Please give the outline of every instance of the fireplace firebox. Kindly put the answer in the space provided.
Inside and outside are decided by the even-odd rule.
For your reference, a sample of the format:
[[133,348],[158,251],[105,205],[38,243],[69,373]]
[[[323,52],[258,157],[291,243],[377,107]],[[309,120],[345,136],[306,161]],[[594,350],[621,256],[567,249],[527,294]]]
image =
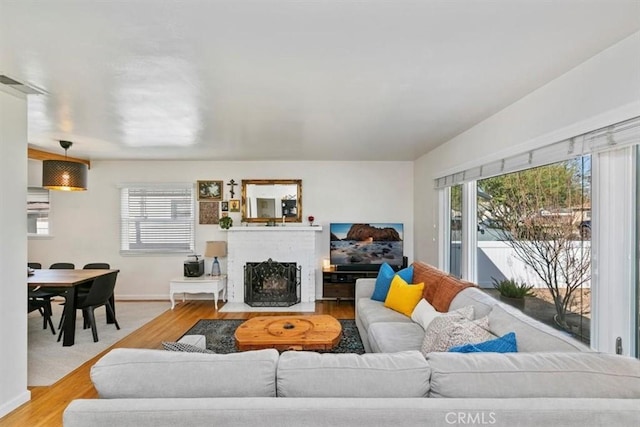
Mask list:
[[294,262],[275,262],[270,257],[267,261],[259,262],[247,262],[244,267],[244,285],[245,289],[244,296],[245,303],[253,307],[288,307],[300,303],[301,299],[300,293],[301,275],[301,268]]

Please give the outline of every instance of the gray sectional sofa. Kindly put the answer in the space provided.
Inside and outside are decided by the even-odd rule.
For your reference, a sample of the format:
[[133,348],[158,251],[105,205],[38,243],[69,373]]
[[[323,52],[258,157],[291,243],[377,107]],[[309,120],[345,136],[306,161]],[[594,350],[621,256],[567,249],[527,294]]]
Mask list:
[[425,356],[419,351],[425,331],[407,317],[386,308],[383,303],[369,299],[376,280],[360,279],[356,286],[356,322],[367,353],[363,355],[264,350],[224,355],[175,352],[159,350],[114,349],[92,367],[91,376],[101,398],[75,400],[65,409],[64,427],[95,426],[245,426],[249,425],[284,426],[447,426],[458,425],[525,426],[640,426],[640,361],[627,357],[596,353],[559,332],[528,317],[472,287],[459,292],[451,302],[450,310],[473,304],[476,317],[488,315],[492,332],[498,335],[514,330],[518,338],[519,353],[430,353]]

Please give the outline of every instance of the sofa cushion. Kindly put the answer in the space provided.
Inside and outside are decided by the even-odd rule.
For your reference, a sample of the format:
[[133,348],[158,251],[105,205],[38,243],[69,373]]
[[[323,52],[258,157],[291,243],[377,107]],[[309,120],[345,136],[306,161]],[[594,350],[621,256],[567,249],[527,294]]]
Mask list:
[[367,332],[367,336],[372,352],[383,353],[390,353],[402,351],[413,350],[420,351],[424,336],[424,330],[418,324],[411,322],[407,323],[393,322],[388,323],[384,322],[379,322],[371,325]]
[[473,321],[463,317],[449,316],[441,316],[433,321],[425,333],[421,351],[425,355],[431,352],[441,352],[448,351],[451,347],[471,343],[479,343],[494,338],[492,334],[488,331],[489,327],[488,317],[486,317]]
[[509,332],[515,332],[518,340],[518,351],[523,352],[557,352],[566,351],[570,352],[583,351],[591,351],[590,349],[565,333],[540,322],[526,315],[519,310],[501,303],[497,303],[493,308],[489,315],[489,323],[491,332],[497,336],[501,336]]
[[378,397],[391,398],[414,397],[427,397],[429,389],[430,369],[426,361],[418,351],[412,351],[395,353],[359,354],[340,354],[288,351],[281,354],[277,369],[277,396],[282,397]]
[[474,318],[477,319],[488,315],[491,311],[494,305],[499,301],[477,287],[467,287],[458,293],[453,299],[450,304],[449,311],[453,311],[466,306],[473,305],[474,307]]
[[412,323],[410,318],[402,314],[384,307],[383,303],[378,301],[372,300],[368,298],[362,298],[357,300],[357,312],[359,318],[366,330],[369,330],[371,324],[381,322],[397,322]]
[[493,352],[500,353],[517,352],[517,342],[515,333],[511,332],[503,336],[476,344],[466,344],[450,348],[449,352],[469,353],[482,352]]
[[409,284],[399,276],[397,274],[393,279],[386,299],[384,303],[384,306],[410,317],[415,307],[422,297],[422,292],[424,287],[424,283],[413,284]]
[[426,358],[432,369],[430,397],[465,398],[477,397],[490,398],[538,398],[545,397],[568,398],[640,398],[640,361],[629,357],[605,354],[572,352],[574,353],[476,353],[472,354],[452,353],[429,353]]
[[384,302],[389,291],[393,278],[397,275],[401,277],[406,283],[412,283],[413,279],[413,265],[396,272],[388,263],[383,263],[380,268],[376,279],[375,286],[371,299],[378,301]]
[[438,269],[437,268],[423,262],[416,261],[412,263],[414,271],[413,272],[413,280],[418,283],[424,283],[424,287],[423,296],[428,302],[432,302],[435,291],[440,280],[447,275],[447,274]]
[[115,348],[105,355],[91,368],[91,378],[101,398],[224,397],[275,397],[275,382],[278,352],[272,349],[226,354],[207,354],[141,349]]
[[473,283],[460,280],[453,276],[444,276],[438,283],[435,289],[431,303],[437,311],[446,312],[450,310],[450,303],[458,293],[462,291],[466,288],[475,286]]

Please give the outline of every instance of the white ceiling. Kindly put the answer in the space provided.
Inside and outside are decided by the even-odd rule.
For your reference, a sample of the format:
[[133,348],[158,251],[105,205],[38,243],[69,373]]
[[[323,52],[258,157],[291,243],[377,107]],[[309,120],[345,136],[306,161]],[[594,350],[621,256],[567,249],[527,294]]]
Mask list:
[[362,1],[260,0],[210,1],[178,1],[0,0],[0,73],[46,91],[46,95],[29,97],[29,143],[36,148],[62,153],[57,141],[61,138],[75,142],[68,155],[93,159],[413,160],[640,29],[640,0],[622,0]]

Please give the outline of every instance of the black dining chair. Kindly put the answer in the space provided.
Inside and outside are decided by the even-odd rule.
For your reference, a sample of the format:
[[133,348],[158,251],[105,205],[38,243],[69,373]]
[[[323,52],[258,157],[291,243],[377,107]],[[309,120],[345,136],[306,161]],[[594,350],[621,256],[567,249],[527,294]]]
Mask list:
[[[98,337],[94,311],[97,307],[105,306],[108,314],[112,316],[115,326],[119,331],[120,327],[115,317],[115,313],[109,300],[114,292],[118,272],[117,271],[98,277],[94,279],[93,284],[87,294],[78,295],[75,309],[82,310],[85,321],[85,329],[88,323],[92,330],[93,338],[94,342],[98,342]],[[62,328],[58,336],[58,341],[60,341],[64,332]]]
[[75,269],[75,265],[72,263],[62,262],[58,262],[50,265],[49,269]]
[[38,310],[43,317],[43,329],[47,329],[47,325],[51,328],[52,334],[55,335],[56,333],[54,326],[51,319],[52,317],[52,313],[51,298],[48,296],[42,296],[38,295],[38,289],[33,291],[29,291],[28,306],[28,313]]
[[[83,269],[110,269],[110,264],[106,263],[98,262],[96,263],[89,263],[84,265]],[[78,286],[78,294],[80,294],[87,293],[90,288],[92,285],[93,281],[90,282],[86,283],[85,283]]]
[[110,269],[110,264],[106,263],[98,262],[94,263],[89,263],[84,265],[83,269]]
[[[55,336],[55,330],[51,319],[52,317],[52,313],[51,298],[58,295],[54,292],[50,292],[43,288],[28,289],[28,313],[38,310],[43,317],[43,329],[47,329],[47,326],[50,326],[52,332]],[[33,262],[28,262],[28,268],[35,269],[41,269],[41,263]]]

